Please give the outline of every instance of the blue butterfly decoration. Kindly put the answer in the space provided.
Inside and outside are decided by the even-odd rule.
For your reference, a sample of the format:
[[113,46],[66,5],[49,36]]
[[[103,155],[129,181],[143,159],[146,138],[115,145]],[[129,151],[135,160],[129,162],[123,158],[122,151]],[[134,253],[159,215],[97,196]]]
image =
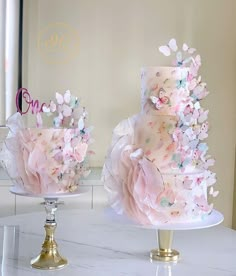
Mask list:
[[186,86],[187,79],[185,78],[181,79],[176,81],[176,86],[178,89],[183,88],[187,87]]
[[173,162],[174,160],[176,164],[177,164],[178,168],[182,170],[183,169],[191,162],[191,159],[189,158],[182,159],[180,154],[178,153],[176,154],[174,154],[172,158]]

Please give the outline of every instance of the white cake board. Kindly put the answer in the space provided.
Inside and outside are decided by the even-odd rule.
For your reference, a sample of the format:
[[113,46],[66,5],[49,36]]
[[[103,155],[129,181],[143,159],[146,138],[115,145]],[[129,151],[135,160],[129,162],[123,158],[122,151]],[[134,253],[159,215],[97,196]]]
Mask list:
[[214,209],[213,209],[211,213],[202,220],[188,222],[182,223],[184,222],[163,223],[162,223],[155,225],[141,225],[130,220],[127,216],[123,215],[118,215],[113,209],[109,208],[105,209],[105,216],[112,222],[116,224],[120,224],[129,225],[135,227],[147,229],[166,230],[189,230],[207,228],[215,226],[219,224],[224,220],[224,216],[218,211]]
[[76,191],[69,193],[64,193],[46,194],[35,194],[29,193],[21,189],[14,186],[13,185],[10,189],[10,192],[16,195],[22,196],[39,198],[50,199],[57,199],[64,198],[77,197],[83,194],[88,192],[89,190],[89,188],[87,187],[83,187],[79,186],[79,187]]

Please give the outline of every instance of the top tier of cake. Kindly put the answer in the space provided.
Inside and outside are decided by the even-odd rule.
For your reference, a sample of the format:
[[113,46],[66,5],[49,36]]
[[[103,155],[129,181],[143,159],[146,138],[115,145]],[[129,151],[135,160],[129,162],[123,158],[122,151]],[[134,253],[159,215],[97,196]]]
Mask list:
[[189,95],[188,84],[187,78],[189,69],[188,68],[174,67],[143,67],[141,70],[141,88],[142,110],[145,111],[155,110],[157,115],[163,115],[176,116],[176,112],[178,111],[180,103]]

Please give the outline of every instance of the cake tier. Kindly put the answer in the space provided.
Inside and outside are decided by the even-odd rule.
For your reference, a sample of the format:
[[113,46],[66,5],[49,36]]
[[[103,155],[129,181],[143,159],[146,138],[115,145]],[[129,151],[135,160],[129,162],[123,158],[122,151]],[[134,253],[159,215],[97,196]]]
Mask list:
[[130,211],[127,202],[123,205],[128,209],[124,210],[130,215],[130,217],[140,222],[140,218],[144,218],[143,223],[155,225],[161,223],[186,222],[190,222],[193,220],[200,220],[212,210],[212,206],[209,205],[207,201],[207,187],[203,172],[195,172],[197,173],[185,174],[162,174],[163,185],[158,194],[152,195],[151,190],[149,195],[147,187],[146,194],[142,195],[146,198],[143,200],[135,194],[130,195],[128,202],[133,202],[138,207],[140,212],[136,218],[133,211],[134,206],[130,205]]
[[125,214],[132,219],[137,222],[144,225],[153,225],[161,223],[182,222],[189,222],[193,220],[200,220],[205,215],[209,214],[212,208],[207,202],[207,185],[204,172],[197,172],[189,174],[163,174],[157,169],[154,163],[145,158],[140,150],[133,151],[131,146],[123,149],[119,156],[119,164],[116,164],[111,156],[111,162],[105,164],[103,171],[103,175],[111,206],[115,209],[117,213]]
[[9,150],[9,160],[12,164],[8,171],[16,186],[29,193],[38,194],[50,194],[72,192],[76,190],[79,184],[79,178],[83,172],[81,169],[81,163],[83,162],[86,155],[88,145],[81,136],[79,129],[55,129],[51,128],[47,129],[33,128],[28,128],[17,131],[11,138],[6,140],[6,144]]
[[[180,163],[178,164],[174,160],[174,156],[176,153],[179,146],[179,141],[174,141],[173,137],[173,133],[175,130],[177,122],[177,116],[162,115],[158,115],[152,112],[146,113],[144,112],[137,115],[136,120],[134,126],[134,145],[138,148],[142,148],[144,154],[148,159],[154,163],[161,173],[181,173],[183,170]],[[196,166],[194,163],[193,157],[194,151],[189,149],[188,155],[189,163],[184,167],[184,172],[191,173],[196,171]]]
[[172,157],[178,145],[173,141],[172,134],[175,128],[177,121],[176,116],[167,116],[163,115],[161,116],[142,113],[137,116],[134,128],[134,143],[137,148],[142,148],[146,157],[150,160],[155,163],[156,167],[162,172],[169,171],[168,168],[171,168],[171,163]]
[[176,116],[176,112],[178,109],[180,103],[185,97],[189,95],[187,77],[189,69],[188,68],[172,67],[143,67],[141,70],[141,88],[142,110],[147,111],[152,110],[156,110],[158,115],[171,115]]

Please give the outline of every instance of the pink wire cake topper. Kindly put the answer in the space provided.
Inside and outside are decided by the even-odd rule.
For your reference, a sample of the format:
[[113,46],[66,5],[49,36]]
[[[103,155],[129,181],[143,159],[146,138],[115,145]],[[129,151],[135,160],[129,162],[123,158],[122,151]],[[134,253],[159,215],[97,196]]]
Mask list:
[[[32,115],[33,114],[40,112],[43,112],[43,106],[47,104],[45,103],[40,104],[39,101],[40,100],[34,100],[32,99],[30,94],[26,88],[20,88],[17,93],[16,96],[16,103],[17,113],[18,111],[21,115],[23,114],[27,114],[31,108]],[[22,111],[21,107],[20,109],[20,102],[19,104],[21,94],[22,94],[22,98],[25,102],[27,105],[27,107],[25,111]]]

